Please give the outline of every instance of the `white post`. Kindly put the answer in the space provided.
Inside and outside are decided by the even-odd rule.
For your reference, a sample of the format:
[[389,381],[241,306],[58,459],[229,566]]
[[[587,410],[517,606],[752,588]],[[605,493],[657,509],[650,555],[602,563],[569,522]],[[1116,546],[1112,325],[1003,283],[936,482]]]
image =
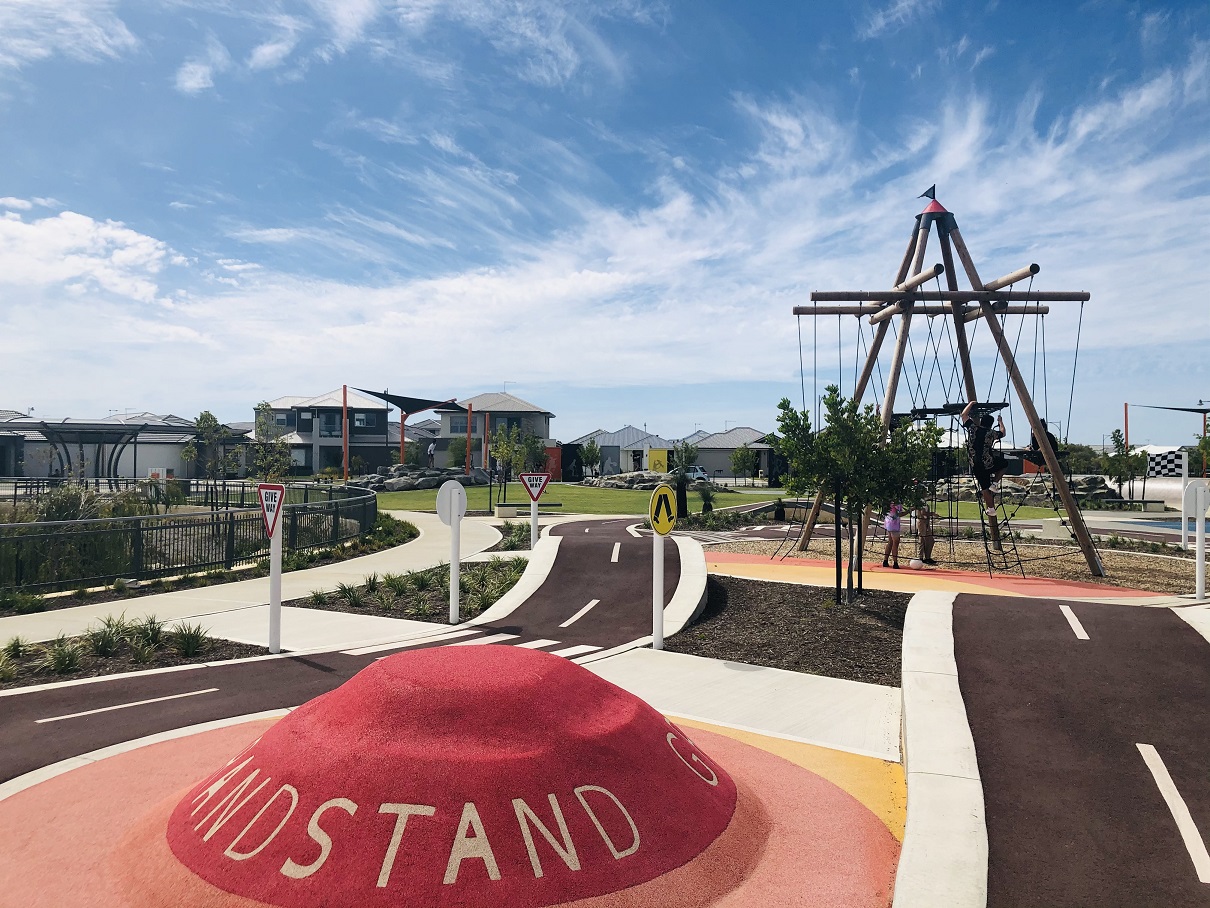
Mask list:
[[[270,544],[270,602],[269,625],[269,651],[274,654],[281,653],[281,590],[283,521],[279,513]],[[284,501],[278,504],[279,509],[284,508]]]
[[1188,519],[1185,495],[1190,479],[1188,469],[1188,456],[1187,452],[1181,451],[1182,463],[1182,471],[1181,475],[1182,481],[1181,512],[1181,549],[1187,551],[1188,549]]
[[460,585],[459,573],[460,563],[460,516],[455,515],[450,524],[451,537],[450,578],[449,595],[450,609],[449,620],[451,624],[457,624],[459,620],[459,607]]
[[538,511],[538,504],[537,500],[531,500],[531,543],[530,547],[531,551],[535,549],[538,542],[539,534]]
[[664,560],[664,536],[653,532],[653,584],[652,591],[653,613],[653,650],[659,650],[663,648],[664,627],[663,614]]
[[1198,601],[1205,600],[1206,551],[1205,524],[1207,507],[1210,507],[1210,486],[1204,481],[1199,481],[1195,498],[1196,516],[1196,551],[1195,555],[1196,571],[1195,593]]

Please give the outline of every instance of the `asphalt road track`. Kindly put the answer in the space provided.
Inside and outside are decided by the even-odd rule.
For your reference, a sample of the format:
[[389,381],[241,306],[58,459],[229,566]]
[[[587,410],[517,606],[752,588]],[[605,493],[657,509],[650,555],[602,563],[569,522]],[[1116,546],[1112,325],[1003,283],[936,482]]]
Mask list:
[[[985,795],[989,844],[989,907],[1014,906],[1210,906],[1210,875],[1200,882],[1196,853],[1210,835],[1210,770],[1206,759],[1210,736],[1210,645],[1170,609],[1076,603],[1014,598],[961,595],[955,600],[953,624],[959,680],[974,738]],[[1139,745],[1151,745],[1162,761],[1195,829],[1188,844]]]
[[[475,626],[471,633],[412,646],[393,646],[264,660],[129,677],[0,697],[0,781],[106,746],[181,727],[261,711],[295,706],[335,688],[377,658],[417,647],[485,642],[527,646],[573,658],[639,640],[651,633],[652,545],[649,537],[637,538],[626,530],[634,519],[567,523],[552,528],[552,534],[563,536],[558,555],[546,580],[530,598],[500,624]],[[680,577],[679,549],[670,543],[665,546],[665,603],[673,596]],[[434,635],[455,629],[434,623]]]

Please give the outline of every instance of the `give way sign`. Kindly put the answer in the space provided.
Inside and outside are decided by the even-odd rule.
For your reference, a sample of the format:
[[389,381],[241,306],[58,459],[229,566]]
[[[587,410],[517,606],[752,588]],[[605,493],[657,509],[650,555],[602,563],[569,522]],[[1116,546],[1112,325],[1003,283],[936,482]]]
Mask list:
[[258,484],[257,491],[267,535],[272,539],[284,503],[285,493],[284,485],[278,484]]
[[532,501],[537,502],[547,486],[551,478],[552,474],[547,472],[541,473],[523,473],[519,474],[519,478],[524,485]]

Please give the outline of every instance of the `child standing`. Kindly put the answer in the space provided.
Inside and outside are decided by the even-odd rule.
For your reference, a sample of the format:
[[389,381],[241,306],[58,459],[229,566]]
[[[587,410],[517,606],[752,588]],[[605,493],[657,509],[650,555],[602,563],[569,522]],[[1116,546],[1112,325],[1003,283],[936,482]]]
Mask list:
[[901,532],[901,519],[905,509],[897,503],[892,503],[888,509],[884,522],[884,527],[887,533],[887,543],[884,552],[883,567],[888,567],[888,559],[892,559],[892,568],[899,569],[898,554]]

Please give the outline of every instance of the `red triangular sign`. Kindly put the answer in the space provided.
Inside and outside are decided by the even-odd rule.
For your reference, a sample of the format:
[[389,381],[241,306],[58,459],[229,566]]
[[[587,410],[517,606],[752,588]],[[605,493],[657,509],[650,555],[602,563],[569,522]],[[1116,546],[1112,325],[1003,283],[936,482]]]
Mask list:
[[542,494],[551,478],[551,473],[521,473],[519,477],[526,489],[532,501],[536,502]]
[[257,491],[267,535],[272,538],[281,512],[284,508],[285,494],[284,484],[258,484]]

